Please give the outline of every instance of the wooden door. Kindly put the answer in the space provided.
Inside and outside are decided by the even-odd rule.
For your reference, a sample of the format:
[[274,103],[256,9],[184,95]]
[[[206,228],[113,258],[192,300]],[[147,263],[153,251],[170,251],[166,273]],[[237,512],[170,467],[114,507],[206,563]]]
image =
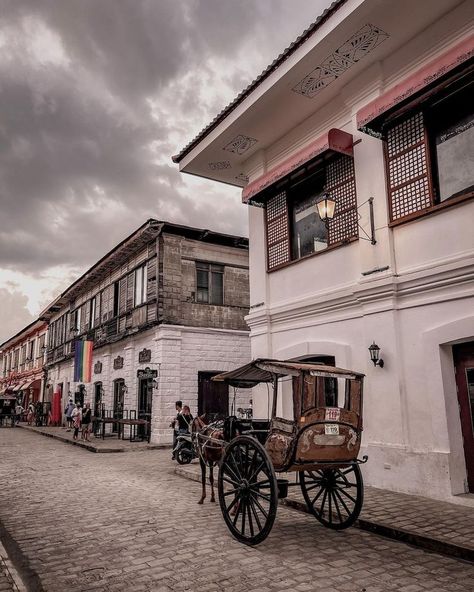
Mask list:
[[198,415],[206,414],[206,422],[214,421],[217,419],[223,419],[229,415],[229,397],[228,386],[222,382],[213,382],[210,378],[221,372],[198,372]]
[[[152,379],[146,378],[140,378],[139,381],[138,419],[144,419],[151,422],[153,393],[153,384]],[[138,426],[137,435],[141,437],[144,437],[146,433],[145,426]]]
[[94,386],[94,416],[99,417],[103,416],[102,415],[102,382],[97,382]]
[[[121,378],[114,381],[114,396],[113,417],[116,419],[123,419],[124,403],[124,382]],[[118,424],[112,424],[112,431],[117,433],[118,429]]]
[[468,487],[469,491],[474,493],[474,341],[467,343],[453,346],[453,356],[455,368],[456,382],[462,432],[467,473]]

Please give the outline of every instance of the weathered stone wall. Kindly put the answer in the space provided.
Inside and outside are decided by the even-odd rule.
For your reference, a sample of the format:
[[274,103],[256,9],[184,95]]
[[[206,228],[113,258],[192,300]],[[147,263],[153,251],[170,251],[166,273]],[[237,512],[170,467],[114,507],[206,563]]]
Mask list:
[[[192,240],[177,236],[163,234],[160,252],[160,301],[159,306],[160,322],[190,326],[230,329],[248,330],[244,318],[248,311],[249,304],[248,251],[244,249],[239,249]],[[224,275],[224,305],[196,303],[196,261],[215,263],[225,266]]]

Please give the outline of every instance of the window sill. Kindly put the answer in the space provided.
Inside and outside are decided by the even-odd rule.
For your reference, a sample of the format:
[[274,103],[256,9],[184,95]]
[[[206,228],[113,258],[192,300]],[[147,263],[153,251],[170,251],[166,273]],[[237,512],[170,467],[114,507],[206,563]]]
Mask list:
[[388,226],[391,228],[407,223],[412,222],[426,216],[437,213],[446,209],[460,204],[470,200],[474,197],[474,192],[470,190],[470,192],[447,200],[443,202],[411,214],[397,220],[390,222]]
[[317,256],[319,256],[339,248],[344,247],[351,243],[359,241],[359,237],[354,237],[343,242],[332,245],[325,249],[305,256],[279,265],[271,269],[267,269],[267,273],[272,273],[276,271],[280,270],[307,260]]

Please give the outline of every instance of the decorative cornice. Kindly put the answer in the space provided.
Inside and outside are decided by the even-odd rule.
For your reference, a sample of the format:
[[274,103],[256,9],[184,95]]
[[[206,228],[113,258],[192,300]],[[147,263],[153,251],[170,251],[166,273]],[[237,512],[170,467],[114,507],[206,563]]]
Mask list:
[[[474,296],[474,259],[472,255],[464,264],[453,269],[437,269],[426,270],[417,274],[405,274],[401,276],[390,274],[371,282],[366,280],[302,299],[285,302],[271,307],[265,306],[249,314],[246,319],[253,335],[265,333],[271,326],[275,328],[288,324],[294,326],[307,324],[309,319],[313,321],[318,320],[317,324],[339,321],[387,311],[416,307],[438,302]],[[447,289],[451,292],[440,299],[440,294]]]

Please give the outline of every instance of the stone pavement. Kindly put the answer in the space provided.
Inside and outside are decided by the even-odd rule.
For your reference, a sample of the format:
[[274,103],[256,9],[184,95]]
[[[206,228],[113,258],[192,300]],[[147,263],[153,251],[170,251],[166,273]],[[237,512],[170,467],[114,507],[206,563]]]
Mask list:
[[[360,528],[444,554],[469,560],[474,562],[474,506],[471,507],[432,500],[427,498],[388,491],[366,486],[364,490],[364,503],[358,524]],[[288,498],[278,501],[306,513],[306,505],[299,487],[290,487]],[[176,465],[175,472],[180,475],[195,480],[200,480],[200,471],[198,463],[182,466]],[[292,482],[296,479],[294,473],[285,476]]]
[[82,441],[79,434],[78,440],[73,440],[73,431],[68,431],[64,428],[60,427],[43,427],[29,426],[26,424],[19,424],[19,428],[35,432],[45,436],[54,438],[63,442],[83,448],[91,452],[100,453],[115,453],[146,449],[170,448],[168,446],[153,444],[144,441],[131,442],[127,439],[120,439],[115,435],[106,435],[105,439],[98,437],[90,436],[90,442]]
[[17,588],[14,583],[6,566],[3,558],[0,554],[0,592],[17,592]]
[[16,558],[24,570],[34,572],[38,578],[35,590],[53,592],[117,591],[150,592],[190,591],[229,592],[325,591],[330,592],[473,592],[474,564],[434,554],[354,528],[341,532],[327,530],[309,516],[284,506],[280,506],[274,527],[267,540],[255,548],[244,546],[233,539],[226,529],[218,505],[207,502],[198,507],[200,484],[175,475],[168,450],[144,450],[131,454],[90,454],[86,451],[28,431],[0,429],[0,522],[6,534],[14,540],[20,555]]

